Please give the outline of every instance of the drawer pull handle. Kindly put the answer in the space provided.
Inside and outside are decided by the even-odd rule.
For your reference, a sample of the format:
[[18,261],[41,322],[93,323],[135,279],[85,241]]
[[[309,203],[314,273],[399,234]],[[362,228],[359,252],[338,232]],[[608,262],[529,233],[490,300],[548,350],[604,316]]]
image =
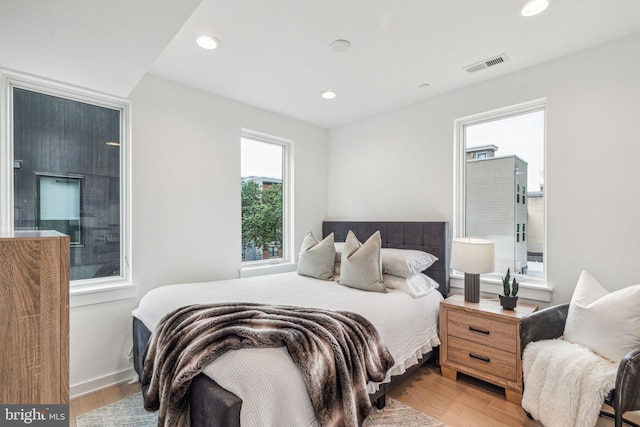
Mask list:
[[490,332],[489,330],[481,329],[471,326],[469,326],[469,330],[473,332],[476,332],[488,335],[490,334]]
[[469,357],[483,361],[488,363],[490,362],[490,358],[485,356],[481,356],[470,353],[469,352]]

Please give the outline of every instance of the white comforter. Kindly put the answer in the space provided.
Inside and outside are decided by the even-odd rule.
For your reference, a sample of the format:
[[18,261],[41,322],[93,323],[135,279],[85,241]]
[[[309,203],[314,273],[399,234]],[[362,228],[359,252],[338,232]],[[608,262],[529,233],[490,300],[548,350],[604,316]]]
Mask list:
[[[416,299],[399,290],[389,288],[388,293],[367,292],[346,287],[331,281],[323,281],[298,275],[294,272],[240,279],[166,286],[155,289],[144,296],[133,314],[152,331],[164,315],[181,306],[197,303],[244,302],[291,305],[338,310],[349,310],[363,315],[375,325],[396,362],[386,377],[403,373],[406,369],[416,363],[419,357],[441,343],[436,333],[439,306],[442,296],[436,289],[421,298]],[[283,346],[275,349],[246,349],[229,352],[204,369],[204,373],[213,379],[221,386],[242,399],[241,420],[242,427],[263,426],[317,426],[313,411],[302,377]],[[368,383],[369,392],[375,392],[379,387],[379,383]]]

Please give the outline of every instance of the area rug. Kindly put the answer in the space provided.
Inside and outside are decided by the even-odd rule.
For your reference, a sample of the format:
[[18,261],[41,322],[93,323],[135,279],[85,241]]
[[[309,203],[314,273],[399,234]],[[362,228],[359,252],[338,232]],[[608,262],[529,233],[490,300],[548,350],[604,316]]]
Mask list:
[[[76,427],[157,427],[157,413],[150,413],[144,410],[142,396],[140,392],[122,400],[76,417]],[[392,426],[415,427],[447,427],[443,423],[388,397],[386,408],[380,410],[374,409],[363,425],[363,427],[379,427]]]

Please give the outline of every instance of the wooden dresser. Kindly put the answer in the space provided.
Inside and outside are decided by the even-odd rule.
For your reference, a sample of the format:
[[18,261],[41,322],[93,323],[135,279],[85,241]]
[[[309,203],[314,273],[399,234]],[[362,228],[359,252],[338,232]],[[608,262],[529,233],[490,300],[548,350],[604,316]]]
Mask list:
[[441,302],[440,314],[441,364],[442,375],[455,381],[458,371],[504,388],[507,400],[520,404],[522,396],[522,370],[520,352],[520,317],[537,310],[537,306],[519,302],[515,310],[503,310],[497,300],[481,300],[477,303],[466,302],[461,295],[454,295]]
[[0,234],[0,342],[2,346],[0,353],[0,404],[69,404],[69,237],[54,231],[17,231],[11,234]]

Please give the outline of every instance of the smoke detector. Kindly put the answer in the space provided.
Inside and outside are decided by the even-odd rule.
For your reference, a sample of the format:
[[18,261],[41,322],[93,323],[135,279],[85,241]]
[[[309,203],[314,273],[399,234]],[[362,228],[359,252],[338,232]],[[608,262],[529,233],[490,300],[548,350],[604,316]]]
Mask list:
[[497,56],[463,67],[464,70],[470,73],[474,73],[503,63],[509,61],[509,58],[504,53]]

